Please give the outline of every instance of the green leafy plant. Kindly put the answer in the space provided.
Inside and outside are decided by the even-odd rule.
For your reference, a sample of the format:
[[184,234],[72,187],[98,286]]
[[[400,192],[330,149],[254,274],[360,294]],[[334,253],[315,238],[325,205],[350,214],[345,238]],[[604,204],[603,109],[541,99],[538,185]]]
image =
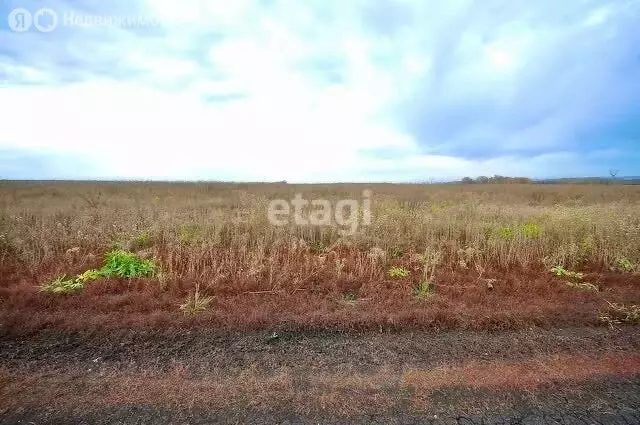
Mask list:
[[521,225],[519,230],[522,236],[526,239],[534,239],[539,237],[542,233],[542,228],[538,225],[534,223],[526,223]]
[[199,290],[199,284],[196,284],[194,293],[190,293],[184,303],[179,306],[180,310],[182,310],[185,315],[195,315],[204,312],[206,310],[213,299],[213,297],[207,296],[201,296]]
[[596,248],[596,241],[593,235],[586,235],[580,242],[578,246],[578,255],[580,260],[584,261],[588,259],[592,255]]
[[498,229],[497,233],[499,238],[503,240],[512,240],[514,237],[514,231],[512,227],[508,226],[503,226]]
[[105,264],[101,270],[102,276],[109,277],[123,277],[127,278],[146,277],[153,276],[156,270],[155,263],[151,260],[140,259],[133,253],[122,250],[114,250],[106,254]]
[[40,290],[44,292],[50,292],[56,294],[63,294],[75,292],[84,288],[84,284],[76,279],[66,279],[66,275],[56,278],[53,282],[41,286]]
[[84,284],[94,280],[98,279],[103,276],[103,270],[91,269],[80,274],[76,277],[76,281],[82,282]]
[[151,235],[148,231],[144,231],[134,237],[133,237],[129,243],[129,249],[134,250],[138,250],[150,247],[153,243],[153,239]]
[[409,276],[410,272],[406,269],[402,267],[396,267],[394,266],[389,269],[388,273],[391,278],[401,278]]
[[632,272],[636,269],[636,265],[626,257],[617,257],[614,262],[611,268],[613,271],[624,272],[628,273]]
[[357,296],[351,293],[346,293],[342,295],[341,299],[341,303],[350,306],[355,306],[357,302]]
[[430,297],[434,294],[434,285],[427,281],[422,281],[414,287],[413,292],[414,297],[420,300],[424,300]]
[[573,288],[586,291],[598,291],[599,289],[596,285],[586,282],[566,282],[567,285]]
[[194,225],[188,225],[182,224],[179,228],[179,240],[180,244],[185,245],[190,245],[194,243],[198,238],[198,228]]
[[563,266],[559,265],[556,265],[550,269],[550,272],[559,277],[566,277],[575,279],[579,280],[583,278],[585,274],[578,272],[574,272],[566,270]]
[[101,269],[91,269],[84,272],[71,279],[66,279],[66,276],[59,277],[52,282],[41,286],[42,291],[59,294],[75,292],[83,289],[86,284],[94,280],[104,277],[134,278],[143,277],[149,277],[154,275],[156,270],[156,264],[151,260],[147,260],[141,259],[134,254],[120,249],[116,249],[109,252],[106,256],[105,263]]
[[390,256],[392,259],[396,259],[402,257],[404,254],[404,250],[400,247],[395,246],[391,248],[390,252]]

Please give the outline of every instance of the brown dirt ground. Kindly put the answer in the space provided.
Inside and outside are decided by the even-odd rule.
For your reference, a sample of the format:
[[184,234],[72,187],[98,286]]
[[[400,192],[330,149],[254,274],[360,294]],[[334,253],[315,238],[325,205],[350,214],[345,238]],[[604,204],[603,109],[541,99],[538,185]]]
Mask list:
[[495,332],[459,331],[424,331],[388,333],[224,333],[204,329],[152,331],[126,330],[86,333],[42,332],[24,338],[7,336],[0,338],[0,410],[3,423],[390,423],[502,423],[636,423],[640,423],[640,327],[612,328],[527,329]]

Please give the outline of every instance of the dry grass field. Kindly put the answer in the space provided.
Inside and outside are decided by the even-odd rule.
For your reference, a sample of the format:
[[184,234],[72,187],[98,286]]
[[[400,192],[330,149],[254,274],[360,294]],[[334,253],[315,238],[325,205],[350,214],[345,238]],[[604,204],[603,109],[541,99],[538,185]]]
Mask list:
[[[1,182],[0,195],[0,423],[478,423],[574,423],[640,423],[638,323],[640,319],[640,185],[447,184],[433,185],[349,184],[330,185],[95,182]],[[270,201],[294,199],[297,194],[308,200],[327,200],[334,214],[340,200],[351,199],[358,204],[324,226],[297,224],[291,216],[279,226],[269,219]]]
[[[104,327],[201,325],[218,329],[369,329],[425,327],[501,328],[638,321],[640,299],[640,187],[619,185],[445,184],[424,185],[366,184],[301,185],[279,184],[60,182],[1,182],[0,189],[0,309],[2,333],[19,334],[46,328],[73,329]],[[271,225],[267,213],[270,199],[292,199],[298,192],[306,199],[360,199],[364,190],[371,190],[371,225],[360,225],[354,234],[345,234],[337,223],[325,226]],[[97,276],[85,280],[82,288],[63,293],[41,290],[58,278],[70,279],[89,270],[99,270],[107,253],[115,251],[131,253],[151,265],[144,277]]]

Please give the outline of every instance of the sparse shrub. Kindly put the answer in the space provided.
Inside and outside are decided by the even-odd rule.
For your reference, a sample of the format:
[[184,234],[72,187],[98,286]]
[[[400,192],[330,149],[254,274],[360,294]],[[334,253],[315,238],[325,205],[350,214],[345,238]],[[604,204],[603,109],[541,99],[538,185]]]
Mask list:
[[581,241],[579,245],[579,261],[586,261],[592,255],[595,250],[596,245],[594,235],[586,235]]
[[481,280],[486,284],[486,288],[490,291],[492,291],[494,288],[497,281],[497,279],[493,278],[485,278]]
[[404,254],[404,250],[400,247],[395,246],[391,248],[390,252],[390,256],[392,259],[396,259],[401,258]]
[[357,302],[357,296],[351,293],[346,293],[341,296],[341,303],[350,306],[355,306]]
[[577,289],[587,291],[599,291],[599,289],[596,285],[586,282],[565,282],[567,286]]
[[499,228],[498,227],[497,233],[498,237],[503,240],[508,241],[512,240],[514,237],[514,231],[512,227],[508,226],[503,226]]
[[309,247],[311,252],[316,254],[320,254],[321,253],[326,252],[327,248],[322,240],[318,239],[315,239],[310,242]]
[[542,228],[534,223],[525,223],[520,226],[520,232],[522,236],[526,239],[534,239],[540,237],[542,233]]
[[606,311],[599,313],[599,321],[612,326],[615,324],[640,324],[640,305],[633,305],[627,306],[623,304],[618,304],[607,301],[610,308]]
[[128,248],[135,251],[138,250],[148,248],[152,245],[153,242],[151,234],[147,231],[144,231],[134,237],[130,242]]
[[420,300],[426,299],[430,297],[434,294],[434,286],[431,282],[425,281],[421,281],[414,287],[413,292],[414,297]]
[[76,280],[83,283],[83,284],[98,279],[104,275],[102,270],[92,269],[91,269],[82,273],[76,277]]
[[185,245],[190,245],[196,242],[198,234],[198,228],[194,225],[187,225],[184,224],[180,225],[178,235],[180,244]]
[[464,249],[460,249],[457,251],[458,257],[458,265],[462,268],[467,269],[472,262],[476,259],[479,254],[479,250],[473,247],[468,247]]
[[80,252],[80,247],[75,246],[77,247],[68,248],[65,252],[65,256],[68,261],[72,261],[77,258]]
[[585,274],[578,272],[574,272],[566,270],[563,266],[559,265],[556,265],[550,269],[550,272],[559,277],[566,277],[575,279],[579,280],[583,278]]
[[52,282],[41,286],[40,290],[44,292],[50,292],[56,294],[63,294],[75,292],[84,288],[84,284],[76,279],[66,279],[65,275],[57,278]]
[[538,205],[542,203],[544,201],[545,197],[545,193],[541,191],[536,190],[536,191],[531,192],[530,196],[531,200],[530,204],[534,205]]
[[636,269],[636,265],[626,257],[617,257],[615,260],[611,269],[615,271],[626,273],[628,273],[632,272]]
[[416,287],[414,287],[414,296],[419,299],[425,299],[433,295],[435,288],[435,268],[439,263],[442,255],[438,252],[432,251],[426,251],[422,256],[422,263],[423,267],[422,274],[422,279]]
[[398,267],[394,266],[389,269],[388,273],[391,278],[403,278],[409,276],[410,272],[406,269],[402,267]]
[[386,259],[386,254],[384,250],[378,247],[373,247],[368,251],[367,256],[368,258],[375,262],[384,262]]
[[199,290],[199,284],[196,284],[195,290],[192,294],[190,293],[184,303],[179,306],[180,310],[182,310],[185,315],[195,315],[204,312],[206,310],[213,299],[213,297],[207,296],[201,296]]

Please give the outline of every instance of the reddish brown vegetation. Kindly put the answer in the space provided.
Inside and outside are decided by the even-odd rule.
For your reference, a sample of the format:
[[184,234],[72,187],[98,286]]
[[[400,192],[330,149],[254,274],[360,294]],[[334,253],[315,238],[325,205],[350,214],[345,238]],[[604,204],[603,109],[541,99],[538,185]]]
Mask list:
[[[2,183],[0,194],[0,333],[23,334],[45,328],[72,329],[137,326],[207,326],[222,329],[249,329],[284,326],[293,329],[434,327],[500,328],[542,325],[595,324],[607,303],[640,304],[640,275],[634,271],[639,261],[640,237],[637,207],[640,197],[638,187],[614,186],[476,185],[279,185],[72,183]],[[308,199],[357,199],[364,188],[374,190],[373,223],[351,237],[341,237],[336,226],[273,227],[266,218],[267,201],[301,192]],[[101,265],[103,255],[115,244],[155,259],[160,273],[150,280],[96,280],[79,293],[59,296],[39,292],[38,287],[64,274],[70,276]],[[550,266],[559,265],[587,274],[583,281],[598,285],[599,292],[580,291],[548,273]],[[207,310],[194,318],[185,318],[179,308],[197,284],[204,296],[214,297]],[[434,293],[421,301],[412,295],[415,286],[423,282],[427,252],[440,258],[434,266]],[[387,271],[395,265],[410,272],[408,277],[390,278]],[[628,260],[632,269],[616,273],[609,269],[620,260]],[[354,302],[344,303],[343,296],[355,297]]]
[[[535,325],[542,326],[592,324],[598,323],[597,311],[606,308],[605,299],[611,302],[636,303],[640,302],[640,280],[638,276],[607,273],[588,274],[585,279],[598,285],[600,292],[580,291],[569,287],[546,271],[501,273],[497,272],[490,275],[494,281],[492,290],[488,289],[485,282],[474,272],[463,273],[451,270],[438,273],[434,295],[422,301],[412,297],[413,283],[411,279],[387,279],[374,284],[366,281],[346,278],[334,281],[310,281],[304,287],[290,288],[269,291],[243,283],[219,287],[208,310],[194,318],[185,318],[177,308],[193,285],[185,282],[163,288],[154,280],[132,279],[107,279],[89,284],[81,293],[62,296],[42,293],[38,290],[37,281],[23,278],[18,281],[4,280],[0,287],[0,298],[4,300],[2,308],[2,332],[13,334],[23,334],[45,328],[78,329],[137,326],[206,326],[224,330],[243,330],[278,327],[312,330],[323,329],[365,329],[418,327],[429,326],[445,328],[510,328]],[[341,296],[346,293],[354,294],[357,300],[351,305],[342,302]]]

